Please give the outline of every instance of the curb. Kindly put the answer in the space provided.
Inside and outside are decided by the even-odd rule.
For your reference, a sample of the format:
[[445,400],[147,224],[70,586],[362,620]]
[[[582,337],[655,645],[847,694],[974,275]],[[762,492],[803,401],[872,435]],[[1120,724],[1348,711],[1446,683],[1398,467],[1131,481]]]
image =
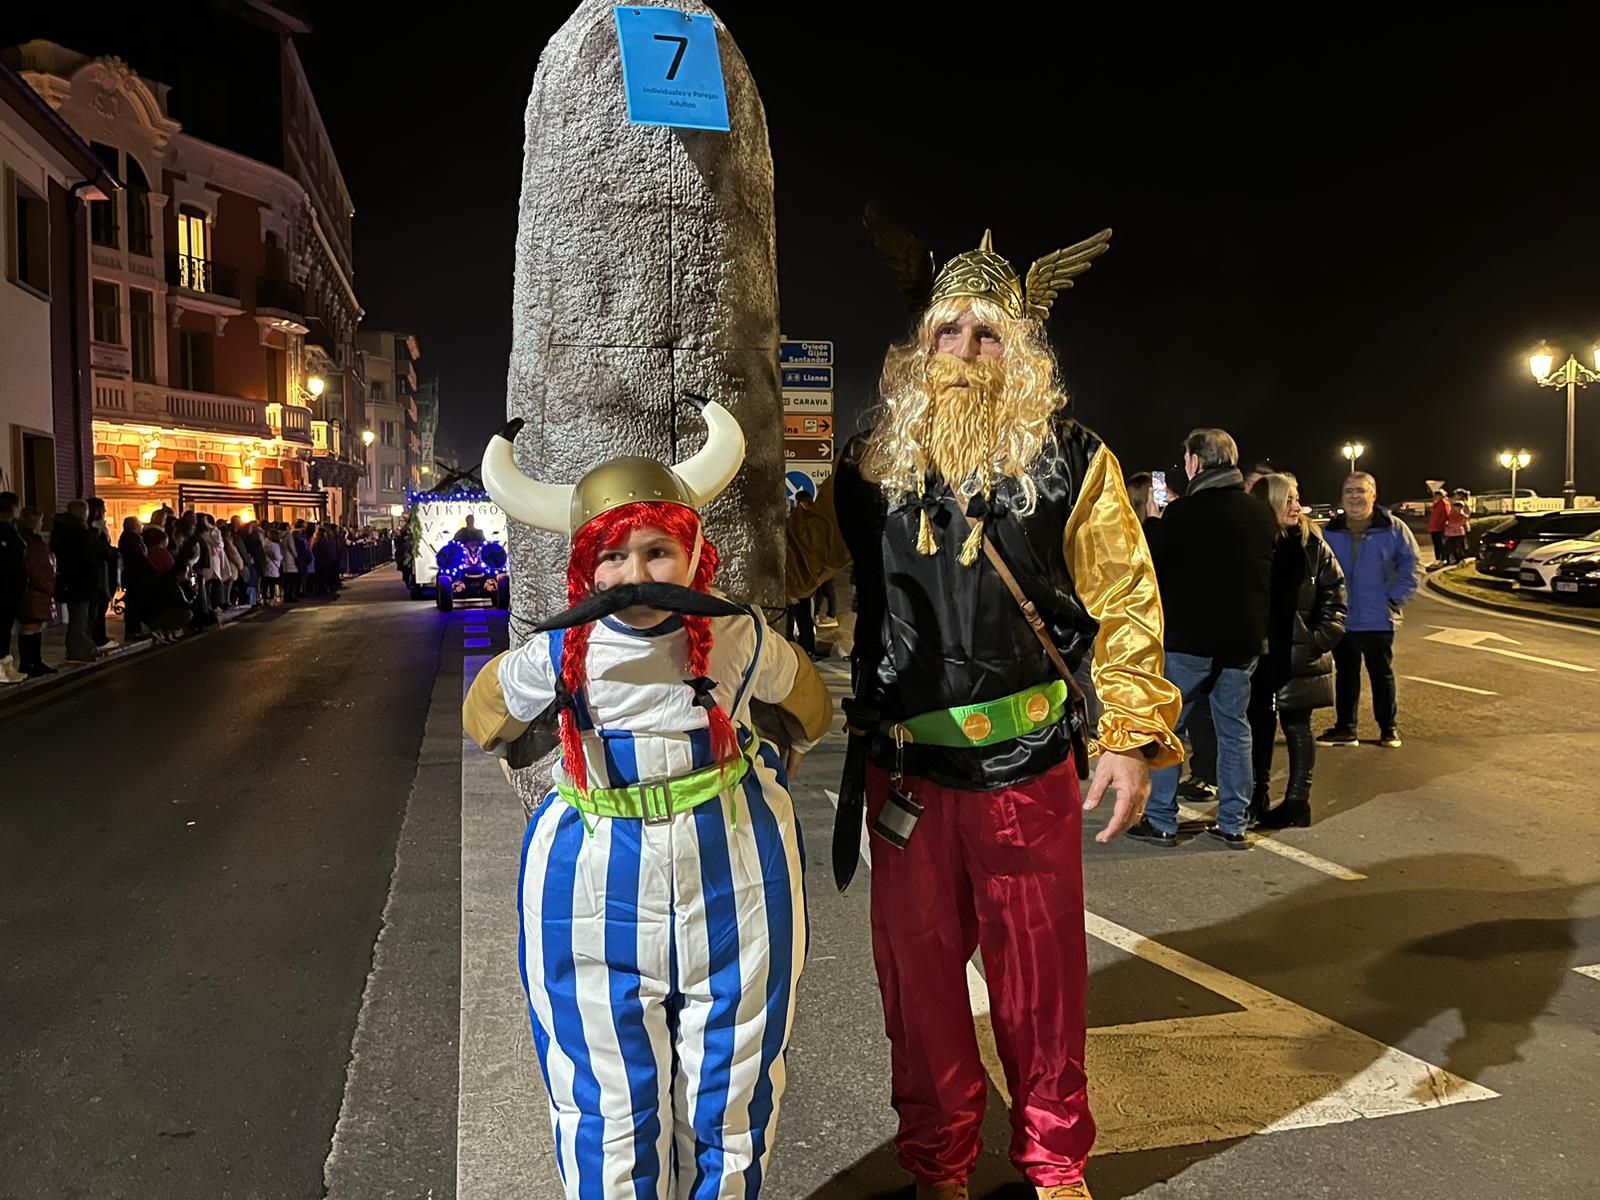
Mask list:
[[1600,628],[1600,620],[1585,617],[1556,610],[1546,612],[1494,601],[1470,594],[1459,593],[1441,585],[1433,575],[1425,579],[1425,588],[1449,600],[1486,610],[1559,625],[1595,630]]

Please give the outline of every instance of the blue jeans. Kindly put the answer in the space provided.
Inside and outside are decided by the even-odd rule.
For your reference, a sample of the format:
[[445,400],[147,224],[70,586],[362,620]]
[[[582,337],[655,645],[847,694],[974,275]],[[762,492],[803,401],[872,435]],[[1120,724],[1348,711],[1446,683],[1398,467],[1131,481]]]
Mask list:
[[[1218,827],[1229,833],[1245,832],[1249,797],[1253,789],[1252,740],[1247,714],[1255,659],[1245,666],[1219,669],[1208,698],[1217,742]],[[1212,659],[1170,652],[1166,656],[1166,678],[1183,693],[1184,704],[1177,731],[1183,733],[1197,702],[1206,698],[1199,691],[1213,672]],[[1151,824],[1165,833],[1176,833],[1178,822],[1177,789],[1181,769],[1176,766],[1154,772],[1146,812]]]

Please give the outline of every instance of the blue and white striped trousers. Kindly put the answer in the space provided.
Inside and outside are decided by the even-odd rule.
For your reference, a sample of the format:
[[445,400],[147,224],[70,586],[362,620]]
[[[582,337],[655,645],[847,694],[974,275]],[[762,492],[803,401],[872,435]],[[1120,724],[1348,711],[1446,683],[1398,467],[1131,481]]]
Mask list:
[[521,961],[537,1049],[550,1101],[558,1161],[567,1200],[734,1200],[759,1196],[785,1080],[784,1054],[792,1024],[795,990],[807,947],[802,845],[776,755],[765,746],[732,800],[708,801],[658,827],[635,820],[592,818],[592,836],[578,813],[552,792],[535,812],[525,839],[520,883]]

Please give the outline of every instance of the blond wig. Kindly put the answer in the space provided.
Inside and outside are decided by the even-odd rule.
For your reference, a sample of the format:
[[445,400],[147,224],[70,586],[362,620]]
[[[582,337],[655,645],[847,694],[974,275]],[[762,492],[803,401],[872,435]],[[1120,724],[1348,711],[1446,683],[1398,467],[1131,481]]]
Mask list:
[[1039,489],[1029,472],[1052,439],[1052,416],[1068,402],[1057,380],[1056,362],[1041,321],[1014,317],[992,301],[976,297],[956,296],[934,301],[921,315],[913,338],[889,349],[880,381],[882,412],[868,444],[864,464],[866,475],[879,481],[891,504],[922,495],[926,476],[933,465],[931,450],[934,403],[928,384],[928,365],[935,352],[939,329],[970,312],[998,335],[1003,349],[999,362],[1005,378],[994,417],[995,433],[990,477],[947,481],[963,500],[989,488],[997,476],[1017,479],[1025,496],[1019,512],[1032,513]]

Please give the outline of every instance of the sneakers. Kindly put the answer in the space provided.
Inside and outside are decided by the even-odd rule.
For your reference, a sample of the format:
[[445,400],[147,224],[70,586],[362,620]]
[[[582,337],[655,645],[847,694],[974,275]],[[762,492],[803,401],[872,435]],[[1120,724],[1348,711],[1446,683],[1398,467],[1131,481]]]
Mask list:
[[21,683],[28,677],[25,673],[18,669],[12,655],[0,659],[0,685]]
[[1205,831],[1207,835],[1221,842],[1230,850],[1248,850],[1250,846],[1246,833],[1237,833],[1224,832],[1218,825],[1208,825]]
[[1126,831],[1126,836],[1135,840],[1163,848],[1172,848],[1177,846],[1176,833],[1167,833],[1154,826],[1146,816],[1137,824]]
[[96,647],[97,651],[103,653],[117,648],[120,645],[116,641],[109,639]]
[[1093,1200],[1090,1192],[1086,1183],[1080,1182],[1075,1184],[1037,1187],[1037,1193],[1039,1200]]
[[917,1200],[970,1200],[970,1191],[967,1183],[918,1184],[916,1191]]
[[819,629],[833,629],[838,627],[838,620],[832,617],[819,617],[815,619],[815,626]]
[[1180,800],[1198,804],[1207,804],[1216,802],[1219,793],[1216,785],[1197,778],[1192,775],[1178,784],[1177,795]]
[[1317,745],[1328,746],[1354,746],[1360,744],[1356,731],[1335,726],[1316,738]]
[[1403,743],[1398,730],[1393,728],[1382,732],[1377,744],[1386,748],[1395,749],[1400,748]]

